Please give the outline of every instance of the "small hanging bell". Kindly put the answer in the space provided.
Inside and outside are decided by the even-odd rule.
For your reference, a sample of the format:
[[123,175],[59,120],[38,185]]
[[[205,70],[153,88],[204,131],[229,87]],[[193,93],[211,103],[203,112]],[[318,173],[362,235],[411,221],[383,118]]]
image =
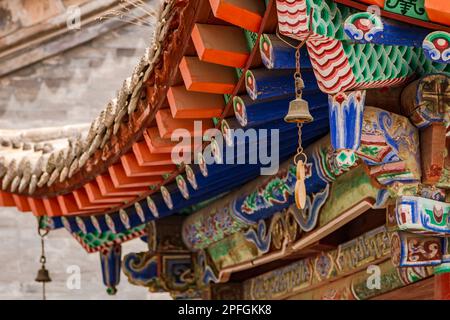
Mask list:
[[314,120],[312,116],[309,111],[308,102],[304,100],[300,97],[297,97],[296,99],[290,102],[289,107],[288,114],[285,116],[284,120],[287,122],[300,123],[306,123],[311,122]]
[[36,277],[35,280],[37,282],[43,282],[45,283],[50,282],[52,281],[49,275],[49,271],[46,269],[44,265],[42,265],[40,271],[39,269]]

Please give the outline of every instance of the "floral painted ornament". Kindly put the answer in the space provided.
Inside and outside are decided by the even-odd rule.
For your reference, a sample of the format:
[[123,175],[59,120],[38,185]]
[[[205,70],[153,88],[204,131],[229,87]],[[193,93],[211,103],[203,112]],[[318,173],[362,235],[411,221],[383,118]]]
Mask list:
[[261,56],[263,63],[268,69],[272,69],[274,67],[273,54],[273,48],[269,38],[267,34],[262,34],[260,38],[260,48]]
[[222,163],[222,156],[218,142],[215,139],[211,141],[211,151],[216,163],[218,164]]
[[233,99],[233,107],[235,114],[235,116],[241,126],[243,127],[247,126],[248,121],[246,109],[244,101],[239,96],[235,96]]
[[228,146],[232,146],[233,144],[232,130],[231,130],[227,121],[226,120],[222,120],[221,123],[221,131],[224,138],[225,142],[227,145]]
[[427,35],[422,43],[422,47],[424,51],[426,57],[430,60],[434,62],[443,63],[450,63],[450,33],[443,31],[436,31]]
[[192,168],[188,165],[186,165],[185,168],[186,175],[187,179],[189,182],[191,186],[194,190],[196,190],[198,189],[198,185],[196,179],[196,177],[194,173]]
[[334,265],[333,258],[330,254],[322,252],[319,256],[316,257],[314,262],[315,266],[315,268],[314,269],[317,277],[322,280],[326,279],[330,277],[333,270]]
[[364,43],[369,43],[373,41],[375,37],[380,36],[384,29],[384,27],[380,17],[369,12],[359,12],[349,16],[344,23],[344,30],[347,36],[352,40]]
[[189,199],[190,195],[189,196],[189,191],[185,180],[182,175],[178,175],[176,178],[176,182],[179,190],[182,195],[185,199]]
[[257,99],[257,95],[256,82],[253,73],[249,70],[247,70],[245,75],[245,79],[246,89],[248,94],[252,100],[253,100]]
[[122,223],[125,227],[126,229],[130,229],[130,223],[128,215],[124,209],[120,209],[119,212],[119,216]]
[[109,215],[105,215],[105,221],[110,231],[113,231],[111,232],[116,233],[116,229],[115,224],[113,220]]
[[51,217],[47,216],[42,216],[42,218],[40,227],[43,229],[48,229],[50,230],[55,229],[55,223],[53,219]]
[[146,198],[147,204],[153,216],[157,218],[159,217],[159,213],[157,207],[154,202],[152,198],[150,196]]
[[166,205],[170,210],[173,209],[173,204],[170,193],[167,189],[166,187],[162,186],[160,190],[163,197],[164,201]]
[[102,231],[99,223],[97,218],[95,217],[97,216],[91,216],[91,222],[94,227],[98,233],[102,233]]
[[76,222],[79,229],[85,234],[87,233],[87,229],[85,224],[82,218],[77,216],[76,218]]
[[141,222],[145,222],[146,218],[145,220],[145,214],[139,202],[135,202],[134,206],[135,208],[136,213],[138,216]]
[[202,153],[200,151],[197,155],[197,161],[201,172],[204,177],[207,177],[208,175],[208,171],[207,167],[206,162]]
[[62,218],[61,216],[61,221],[63,225],[65,228],[66,229],[70,232],[72,232],[70,223],[67,218],[63,216]]

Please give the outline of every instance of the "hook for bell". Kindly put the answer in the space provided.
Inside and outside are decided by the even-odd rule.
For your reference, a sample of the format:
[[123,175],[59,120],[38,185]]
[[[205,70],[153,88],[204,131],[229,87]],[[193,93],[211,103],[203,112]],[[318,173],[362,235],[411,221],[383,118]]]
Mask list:
[[284,119],[286,122],[301,123],[305,123],[312,122],[313,118],[309,111],[308,102],[304,100],[300,97],[297,97],[297,98],[291,101],[289,105],[289,109],[287,114]]
[[43,264],[41,267],[41,269],[39,269],[37,275],[35,279],[36,282],[41,282],[45,283],[50,282],[52,281],[50,277],[49,272],[45,267]]

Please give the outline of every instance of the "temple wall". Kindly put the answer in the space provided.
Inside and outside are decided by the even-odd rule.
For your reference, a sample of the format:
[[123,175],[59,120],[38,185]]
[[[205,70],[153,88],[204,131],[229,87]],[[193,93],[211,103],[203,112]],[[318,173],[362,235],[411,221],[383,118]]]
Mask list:
[[[0,128],[5,129],[53,126],[89,122],[97,116],[99,112],[115,94],[115,90],[121,86],[123,80],[130,75],[139,58],[143,53],[145,46],[150,40],[152,32],[150,28],[134,26],[130,25],[110,32],[75,48],[44,60],[4,76],[0,78]],[[137,41],[129,41],[130,37]]]
[[[151,294],[143,287],[131,285],[123,274],[116,296],[108,296],[101,278],[100,263],[98,254],[87,254],[81,246],[64,230],[60,229],[50,233],[46,242],[47,264],[52,280],[47,286],[47,299],[170,299],[169,294]],[[35,218],[30,215],[19,214],[16,210],[8,208],[0,208],[1,217],[0,222],[0,242],[2,246],[0,250],[0,262],[2,266],[0,274],[0,299],[42,299],[42,286],[33,280],[39,268],[40,242],[36,232]],[[70,275],[67,271],[68,266],[79,266],[81,273],[81,289],[68,289],[66,284]],[[124,243],[123,253],[133,252],[146,250],[146,244],[139,240]]]

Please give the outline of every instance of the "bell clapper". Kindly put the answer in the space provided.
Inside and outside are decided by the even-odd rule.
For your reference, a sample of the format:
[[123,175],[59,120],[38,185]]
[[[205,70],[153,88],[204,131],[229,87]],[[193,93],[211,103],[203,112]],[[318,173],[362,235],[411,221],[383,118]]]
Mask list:
[[294,162],[296,165],[296,175],[297,181],[295,187],[295,200],[296,204],[299,209],[304,209],[306,204],[306,188],[305,186],[306,172],[305,166],[307,162],[307,156],[304,152],[302,145],[302,123],[298,123],[298,145],[297,152],[294,158]]
[[36,282],[41,282],[43,290],[42,293],[43,300],[46,300],[46,290],[45,286],[47,282],[51,282],[52,281],[50,277],[49,272],[46,268],[45,266],[46,262],[45,249],[45,245],[44,240],[45,236],[49,233],[49,229],[42,229],[41,226],[41,220],[39,220],[38,225],[38,235],[40,236],[41,240],[41,254],[40,259],[41,267],[38,271],[38,273],[35,279]]

